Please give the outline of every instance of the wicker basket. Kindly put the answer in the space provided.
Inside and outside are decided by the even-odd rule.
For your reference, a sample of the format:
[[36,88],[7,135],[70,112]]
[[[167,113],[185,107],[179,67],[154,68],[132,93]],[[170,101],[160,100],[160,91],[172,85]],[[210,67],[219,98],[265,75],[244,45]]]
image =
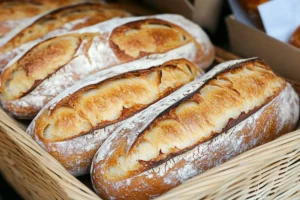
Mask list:
[[[300,199],[300,161],[300,130],[287,134],[274,141],[249,151],[188,181],[176,188],[158,198],[159,200],[172,199],[277,199]],[[11,118],[2,110],[0,110],[0,168],[3,174],[6,178],[20,194],[24,199],[73,199],[77,200],[88,199],[100,199],[91,189],[70,174],[51,156],[46,152],[24,132],[25,126]],[[217,56],[216,63],[237,58],[237,57],[216,47]],[[300,87],[296,82],[291,82],[298,92]]]

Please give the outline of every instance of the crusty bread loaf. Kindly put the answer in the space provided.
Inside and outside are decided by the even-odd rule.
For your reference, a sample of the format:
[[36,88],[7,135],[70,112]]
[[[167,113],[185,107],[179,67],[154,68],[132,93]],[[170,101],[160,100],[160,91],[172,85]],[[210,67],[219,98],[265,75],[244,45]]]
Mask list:
[[57,0],[1,0],[0,5],[0,21],[3,22],[3,21],[16,20],[22,19],[34,16],[50,10],[65,6],[88,2],[92,3],[93,2],[95,3],[104,2],[100,0],[63,0],[65,1]]
[[15,57],[16,55],[28,50],[40,42],[51,37],[52,37],[66,33],[70,31],[89,26],[105,21],[114,17],[120,17],[129,16],[129,14],[123,10],[119,9],[117,5],[107,5],[87,3],[78,4],[61,8],[55,10],[47,13],[39,17],[26,27],[18,32],[8,35],[0,41],[0,45],[3,44],[0,50],[1,53],[0,58],[0,69],[3,69],[9,61]]
[[[88,2],[93,2],[97,3],[102,2],[102,3],[106,1],[104,0],[62,0],[64,1],[60,0],[25,0],[26,1],[33,2],[33,3],[46,5],[52,8],[55,8],[69,5]],[[15,1],[20,1],[18,0],[17,0]],[[12,0],[8,0],[10,1]]]
[[0,38],[4,36],[11,30],[17,26],[24,21],[36,15],[40,14],[49,10],[49,7],[31,2],[25,2],[3,1],[5,2],[0,2]]
[[93,185],[98,194],[105,199],[144,199],[153,198],[167,191],[188,179],[226,161],[235,156],[245,151],[274,139],[285,133],[290,132],[296,125],[299,113],[299,99],[292,87],[281,78],[275,75],[263,61],[256,59],[233,61],[221,64],[208,73],[185,86],[120,124],[97,151],[92,163],[91,174]]
[[75,31],[71,34],[55,37],[40,43],[22,55],[19,55],[8,64],[1,75],[0,97],[2,102],[3,107],[17,117],[24,118],[32,118],[48,101],[78,80],[82,79],[98,71],[124,63],[128,63],[128,65],[134,65],[136,60],[142,60],[145,62],[162,57],[174,59],[181,58],[185,58],[195,63],[199,68],[206,67],[213,61],[214,55],[214,50],[208,38],[201,28],[190,21],[178,15],[157,15],[146,17],[133,17],[113,19],[96,25]]
[[293,34],[291,38],[290,39],[290,44],[291,44],[296,47],[299,48],[300,48],[300,25]]
[[106,75],[102,72],[94,75],[91,80],[79,83],[75,86],[68,89],[61,95],[53,99],[39,114],[33,121],[28,129],[28,133],[42,146],[59,161],[72,173],[76,175],[87,173],[89,171],[92,159],[96,151],[109,134],[103,135],[102,131],[138,112],[161,98],[194,79],[199,72],[195,66],[190,62],[184,59],[172,60],[155,67],[149,68],[152,66],[145,63],[141,63],[133,68],[116,69],[114,73],[110,73]]
[[[46,12],[53,9],[64,6],[79,3],[86,2],[86,0],[62,0],[64,1],[58,0],[32,0],[28,1],[20,0],[2,0],[0,3],[0,38],[2,37],[11,30],[29,19],[35,16]],[[93,1],[89,0],[89,3]]]

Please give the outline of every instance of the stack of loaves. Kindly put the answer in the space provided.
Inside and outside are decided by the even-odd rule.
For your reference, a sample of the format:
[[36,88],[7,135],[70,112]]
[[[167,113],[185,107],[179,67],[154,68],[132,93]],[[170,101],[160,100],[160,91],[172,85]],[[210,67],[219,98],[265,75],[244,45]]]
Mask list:
[[134,17],[116,5],[92,3],[81,3],[50,11],[35,18],[25,27],[17,27],[0,39],[1,50],[0,63],[2,70],[0,78],[0,98],[2,107],[13,116],[20,119],[33,119],[27,130],[29,135],[64,166],[69,172],[77,176],[90,172],[95,191],[104,199],[146,199],[153,198],[171,189],[186,180],[224,162],[237,155],[274,139],[294,129],[298,119],[299,103],[298,97],[290,85],[277,75],[261,60],[257,58],[238,60],[223,63],[204,74],[203,70],[210,66],[214,58],[214,49],[208,37],[199,26],[179,15],[168,14]]

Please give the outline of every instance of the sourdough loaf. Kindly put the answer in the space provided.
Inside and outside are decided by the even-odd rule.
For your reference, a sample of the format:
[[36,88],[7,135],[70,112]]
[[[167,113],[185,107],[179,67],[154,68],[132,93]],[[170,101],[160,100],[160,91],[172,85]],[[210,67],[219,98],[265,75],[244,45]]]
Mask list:
[[199,73],[196,67],[190,62],[184,59],[174,60],[168,61],[164,63],[164,59],[156,60],[154,66],[150,63],[141,62],[133,67],[120,66],[108,73],[101,71],[90,78],[79,83],[68,89],[48,103],[33,121],[29,127],[27,132],[43,147],[60,162],[67,169],[75,175],[85,174],[89,171],[92,159],[96,151],[109,134],[103,134],[103,129],[107,130],[115,124],[131,116],[163,97],[185,84],[193,80]]
[[258,59],[232,61],[221,64],[208,73],[185,86],[118,125],[96,153],[91,168],[91,176],[94,188],[99,195],[105,199],[147,199],[156,197],[190,178],[224,162],[241,153],[272,140],[294,129],[298,119],[299,111],[299,99],[292,87],[281,78],[275,75],[265,63]]
[[32,17],[36,15],[38,15],[49,10],[49,7],[45,6],[41,4],[37,4],[32,2],[10,1],[3,1],[5,2],[0,2],[0,38],[4,37],[5,35],[20,24]]
[[[63,0],[65,1],[57,0],[31,0],[27,1],[21,0],[2,0],[0,3],[0,38],[3,37],[13,29],[19,25],[21,25],[35,16],[56,8],[73,4],[85,2],[88,0]],[[91,0],[89,0],[89,2],[94,2]],[[98,0],[94,0],[95,3]]]
[[43,15],[35,20],[29,25],[15,34],[11,33],[1,40],[0,41],[0,46],[2,43],[2,47],[0,49],[0,69],[4,68],[8,62],[18,54],[22,53],[24,51],[28,50],[38,43],[48,38],[63,34],[68,32],[74,30],[99,23],[114,17],[120,17],[129,16],[129,14],[117,8],[117,5],[107,5],[87,3],[83,3],[65,7],[54,10]]
[[185,58],[195,63],[198,68],[206,67],[213,61],[214,55],[213,47],[206,35],[199,26],[184,18],[178,15],[155,15],[157,16],[139,17],[133,17],[113,19],[90,27],[84,28],[62,36],[49,39],[40,43],[25,53],[17,56],[8,64],[1,75],[0,97],[2,102],[3,107],[17,117],[24,118],[32,118],[51,99],[75,82],[101,70],[125,63],[129,63],[129,65],[135,65],[135,61],[141,60],[144,62],[163,57],[175,59],[178,58]]

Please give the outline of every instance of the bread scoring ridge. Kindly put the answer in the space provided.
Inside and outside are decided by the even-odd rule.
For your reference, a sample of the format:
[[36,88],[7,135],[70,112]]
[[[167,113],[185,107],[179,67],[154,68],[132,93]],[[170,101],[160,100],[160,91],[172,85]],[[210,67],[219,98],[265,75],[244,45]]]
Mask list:
[[[216,135],[220,134],[242,120],[240,116],[246,114],[243,118],[248,117],[252,110],[261,108],[280,93],[285,86],[285,82],[279,78],[267,67],[261,62],[257,60],[253,62],[244,62],[238,67],[233,68],[222,73],[216,74],[212,80],[208,81],[191,97],[182,102],[177,106],[166,113],[159,117],[145,130],[137,137],[132,145],[123,156],[121,154],[116,161],[112,160],[107,162],[116,163],[115,166],[111,166],[105,174],[110,178],[118,180],[135,175],[132,171],[146,170],[150,168],[154,167],[176,155],[180,154],[200,144],[209,140]],[[238,121],[228,126],[230,118],[231,119]],[[214,109],[215,106],[223,109],[217,110]],[[167,143],[173,145],[168,147]]]
[[[37,20],[42,17],[48,14],[65,6],[87,3],[88,2],[93,3],[102,3],[97,0],[76,0],[52,1],[54,0],[48,1],[42,0],[42,2],[20,2],[12,0],[9,0],[9,2],[5,2],[0,3],[0,6],[3,7],[5,11],[0,12],[0,25],[2,24],[1,22],[10,21],[7,23],[17,25],[12,27],[13,29],[8,30],[5,35],[5,37],[0,38],[0,46],[2,46],[6,43],[21,31],[25,28],[29,26]],[[11,14],[7,14],[7,12],[10,13]]]
[[29,18],[26,18],[20,21],[19,24],[17,21],[17,26],[15,27],[5,34],[5,37],[1,37],[0,40],[0,47],[2,47],[4,45],[12,38],[16,35],[22,30],[33,23],[35,21],[46,14],[50,13],[52,11],[47,11],[44,13],[42,13]]
[[17,55],[27,51],[39,42],[46,40],[46,39],[54,37],[70,31],[75,30],[96,24],[115,17],[121,17],[130,16],[127,12],[120,10],[117,5],[112,4],[108,5],[95,3],[82,3],[57,9],[42,16],[34,21],[28,26],[22,29],[9,39],[4,44],[0,49],[3,52],[0,56],[0,69],[2,70],[8,63],[11,60]]
[[113,17],[120,16],[120,17],[129,15],[126,12],[115,8],[113,8],[117,6],[108,5],[110,6],[99,4],[83,3],[60,8],[55,10],[41,17],[35,21],[30,25],[21,31],[7,42],[1,49],[3,53],[5,53],[23,44],[36,39],[56,29],[61,29],[64,25],[73,21],[79,20],[75,25],[69,28],[69,31],[74,30],[99,23],[105,20],[107,20]]
[[[254,106],[255,113],[249,106],[249,116],[244,119],[240,119],[239,123],[235,123],[233,127],[226,127],[225,123],[219,128],[220,134],[211,134],[205,135],[204,139],[200,143],[188,144],[191,147],[184,150],[180,149],[176,152],[177,148],[182,147],[184,143],[171,149],[171,156],[161,156],[160,152],[167,154],[168,146],[159,151],[159,155],[155,154],[154,158],[160,158],[155,160],[151,157],[143,158],[144,150],[148,152],[156,152],[154,146],[143,144],[144,146],[138,148],[138,140],[142,137],[160,122],[162,122],[168,117],[170,113],[173,114],[175,109],[183,105],[198,93],[199,88],[206,89],[207,83],[214,83],[213,75],[220,73],[226,73],[228,66],[234,71],[238,69],[238,66],[250,64],[256,65],[259,60],[240,60],[224,64],[218,67],[211,74],[210,72],[199,79],[189,84],[131,118],[127,120],[113,132],[99,149],[94,158],[91,171],[94,188],[101,197],[110,199],[114,198],[119,199],[146,199],[150,197],[155,197],[179,184],[187,179],[221,163],[247,150],[276,138],[282,134],[292,130],[295,126],[299,115],[299,100],[296,94],[290,85],[286,85],[284,81],[280,78],[276,77],[268,81],[261,79],[266,82],[273,82],[263,88],[273,87],[274,91],[269,93],[265,99],[258,106]],[[158,144],[163,141],[166,145],[171,144],[171,146],[178,144],[177,139],[184,136],[179,134],[175,137],[165,135],[167,129],[157,132],[166,137],[151,137],[153,143]],[[127,158],[137,149],[139,152],[135,156],[136,162]],[[187,124],[195,128],[194,123],[190,120]],[[176,123],[172,123],[172,130],[177,127]],[[178,106],[178,100],[184,99]],[[219,112],[222,114],[222,108]],[[251,94],[260,95],[255,93]],[[193,139],[192,135],[189,136]]]
[[[233,68],[240,63],[258,59],[256,58],[246,59],[234,60],[226,62],[220,64],[216,67],[210,70],[209,73],[205,73],[202,77],[196,79],[190,83],[180,88],[175,92],[154,104],[150,106],[145,110],[141,111],[138,115],[135,115],[128,119],[124,121],[121,127],[117,127],[113,133],[113,136],[109,137],[106,143],[107,149],[112,148],[111,145],[118,135],[126,138],[127,143],[127,147],[126,151],[128,152],[138,136],[145,130],[146,130],[150,123],[154,121],[158,117],[164,113],[165,113],[165,110],[169,110],[179,104],[179,102],[184,100],[190,97],[200,89],[205,83],[213,78],[216,74],[221,73],[226,70]],[[95,163],[97,163],[104,159],[106,153],[105,149],[100,150],[100,148],[95,157]],[[131,132],[132,134],[125,136],[125,132]],[[151,112],[148,111],[151,110]]]
[[[202,29],[196,24],[190,21],[179,15],[173,14],[162,14],[158,15],[146,16],[137,17],[115,18],[105,21],[101,23],[66,33],[61,33],[60,35],[72,34],[95,33],[110,35],[113,30],[119,26],[135,21],[149,19],[153,18],[163,20],[181,27],[189,33],[196,41],[199,44],[203,47],[204,54],[210,54],[215,53],[211,50],[212,45],[208,37]],[[6,67],[11,65],[23,56],[27,52],[23,52],[23,53],[19,55],[9,62]],[[208,66],[213,60],[207,60],[208,63],[202,63],[203,66]],[[58,36],[55,34],[50,37]],[[202,66],[196,65],[200,67]],[[1,41],[0,44],[1,46]]]
[[[157,18],[168,22],[174,20],[176,25],[180,26],[184,29],[188,30],[190,35],[197,34],[195,41],[201,45],[203,56],[198,57],[197,53],[199,50],[198,45],[194,42],[190,42],[184,45],[164,53],[154,53],[139,59],[140,60],[147,61],[169,55],[172,55],[168,59],[185,58],[192,61],[196,60],[201,61],[197,66],[206,65],[212,63],[212,57],[213,49],[207,37],[201,29],[191,22],[180,16],[174,15],[156,15],[158,16],[142,17],[133,17],[118,19],[113,19],[103,23],[90,27],[72,32],[70,35],[75,34],[84,34],[85,32],[94,33],[94,32],[99,33],[99,37],[95,37],[87,50],[84,41],[81,43],[73,59],[46,79],[28,94],[21,98],[16,100],[2,102],[3,106],[14,115],[23,118],[29,118],[35,115],[42,106],[57,94],[77,81],[92,73],[102,70],[111,66],[119,65],[124,62],[118,59],[114,54],[112,50],[109,46],[109,36],[112,30],[122,24],[142,19]],[[15,57],[8,65],[17,62]],[[134,63],[137,61],[135,60],[129,63]],[[5,70],[10,69],[7,66]],[[64,35],[60,37],[67,37]],[[86,66],[84,69],[81,67]]]
[[1,87],[0,85],[1,97],[4,99],[11,100],[20,98],[31,92],[35,88],[44,80],[52,74],[58,70],[71,60],[74,56],[79,47],[80,43],[82,43],[80,36],[76,35],[68,35],[70,36],[56,38],[45,41],[35,46],[32,50],[28,52],[16,63],[1,74]]
[[[30,2],[10,1],[4,1],[0,3],[0,10],[2,11],[0,15],[0,21],[12,20],[17,19],[28,17],[27,15],[29,15],[33,16],[38,14],[43,10],[50,9],[38,3],[34,2]],[[12,15],[16,13],[19,15]]]
[[[195,66],[190,62],[184,59],[178,59],[165,62],[155,67],[150,68],[151,65],[141,62],[130,69],[126,68],[123,72],[117,69],[113,72],[104,77],[102,72],[94,75],[93,82],[91,79],[82,81],[67,90],[64,94],[57,97],[47,104],[30,125],[27,131],[38,143],[57,159],[72,173],[77,175],[88,172],[92,157],[98,148],[109,134],[103,134],[103,130],[111,130],[120,121],[125,119],[165,96],[198,76],[199,72]],[[82,120],[88,124],[88,127],[81,124]],[[84,131],[80,132],[82,127],[88,128]],[[66,135],[59,135],[62,131]],[[122,108],[119,114],[118,107]],[[78,116],[75,120],[71,117]],[[44,135],[46,129],[48,134]],[[71,116],[67,113],[73,113]],[[79,116],[80,120],[77,120]]]
[[[44,140],[50,142],[54,142],[66,140],[86,134],[94,130],[102,128],[128,117],[139,110],[143,109],[146,105],[159,99],[183,85],[193,80],[198,74],[197,70],[192,63],[186,60],[183,59],[179,60],[173,60],[163,64],[162,66],[128,73],[113,77],[102,82],[84,87],[74,93],[70,96],[65,98],[53,107],[43,112],[35,122],[36,129],[35,134]],[[70,124],[77,124],[75,127],[80,128],[85,127],[88,131],[80,130],[74,130],[74,125]],[[54,131],[45,133],[45,129],[50,130],[49,126],[55,126]],[[120,106],[120,113],[111,113],[112,110],[116,109]],[[80,120],[73,119],[74,115],[78,115]],[[81,120],[83,120],[82,126],[80,126]],[[64,134],[60,135],[61,131]],[[52,120],[52,125],[50,125]]]
[[32,17],[48,10],[50,9],[46,6],[45,6],[31,2],[1,2],[0,5],[0,28],[1,26],[0,34],[0,38],[4,37],[10,31],[15,27],[24,22]]
[[193,39],[190,34],[180,27],[172,23],[158,19],[152,18],[127,23],[114,29],[114,30],[110,36],[110,46],[114,52],[117,57],[121,60],[129,61],[135,59],[143,57],[150,54],[154,52],[158,53],[162,53],[178,47],[193,41]]

